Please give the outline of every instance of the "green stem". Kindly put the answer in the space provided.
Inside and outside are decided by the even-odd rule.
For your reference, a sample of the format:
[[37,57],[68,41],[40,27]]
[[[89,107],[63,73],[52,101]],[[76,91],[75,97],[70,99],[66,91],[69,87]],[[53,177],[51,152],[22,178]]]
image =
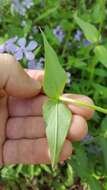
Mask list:
[[64,102],[71,103],[72,103],[78,106],[82,106],[87,107],[93,110],[95,110],[101,112],[105,114],[107,114],[107,109],[102,108],[98,106],[86,103],[79,100],[65,97],[61,96],[60,95],[59,100],[60,100]]

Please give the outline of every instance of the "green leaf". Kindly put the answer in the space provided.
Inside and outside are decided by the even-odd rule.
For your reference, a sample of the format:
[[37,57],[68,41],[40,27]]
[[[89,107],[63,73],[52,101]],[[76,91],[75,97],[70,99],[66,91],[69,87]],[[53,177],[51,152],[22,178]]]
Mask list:
[[94,177],[90,175],[88,178],[87,183],[89,184],[90,188],[90,190],[103,190],[103,189],[98,180]]
[[99,38],[99,33],[95,26],[94,26],[91,24],[87,22],[86,22],[79,18],[80,17],[75,16],[74,18],[76,22],[83,31],[84,35],[85,35],[86,39],[93,43],[94,43],[98,42]]
[[54,168],[58,162],[59,160],[59,158],[63,145],[68,132],[69,126],[70,128],[71,118],[71,113],[69,109],[62,103],[58,101],[50,100],[48,100],[48,102],[44,104],[43,109],[44,118],[46,123],[46,136],[47,134],[48,143],[50,151],[52,166]]
[[107,87],[99,84],[98,83],[94,83],[92,84],[98,94],[104,98],[107,98]]
[[83,180],[87,178],[87,176],[89,173],[90,172],[88,164],[88,160],[85,150],[84,146],[79,143],[75,143],[74,145],[75,151],[75,155],[73,155],[71,159],[73,160],[70,162],[74,164],[72,164],[74,168],[74,169],[77,173],[78,177],[79,175],[82,180]]
[[105,6],[105,0],[97,0],[97,3],[95,3],[91,11],[91,15],[93,20],[95,21],[93,22],[100,23],[101,23],[101,25],[104,20],[106,15]]
[[107,173],[107,137],[105,137],[101,136],[100,138],[99,136],[99,143],[102,151],[103,157],[104,168],[106,173]]
[[45,93],[50,97],[53,98],[58,99],[61,94],[62,94],[67,78],[65,71],[63,69],[60,64],[57,56],[55,52],[51,46],[49,44],[43,32],[42,31],[43,40],[44,38],[45,54],[45,72],[44,81],[44,85],[43,85]]
[[104,46],[100,45],[96,46],[95,50],[94,50],[97,58],[99,62],[100,61],[106,68],[107,66],[107,50]]

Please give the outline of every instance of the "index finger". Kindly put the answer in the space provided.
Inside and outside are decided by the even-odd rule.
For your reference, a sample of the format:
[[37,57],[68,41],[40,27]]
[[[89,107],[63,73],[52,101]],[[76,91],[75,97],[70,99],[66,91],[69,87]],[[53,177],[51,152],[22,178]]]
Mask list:
[[[43,105],[48,99],[48,97],[44,95],[41,94],[33,98],[27,99],[20,99],[12,97],[9,97],[8,102],[9,116],[16,116],[14,117],[21,116],[39,116],[37,115],[41,116],[43,115],[42,110]],[[92,116],[94,112],[91,110],[85,107],[81,107],[71,104],[69,104],[67,105],[72,112],[73,114],[82,115],[80,116],[87,118],[85,119],[90,119]],[[72,94],[67,94],[67,96],[71,96],[76,99],[78,99],[82,101],[84,101],[88,103],[92,103],[91,99],[85,96]]]

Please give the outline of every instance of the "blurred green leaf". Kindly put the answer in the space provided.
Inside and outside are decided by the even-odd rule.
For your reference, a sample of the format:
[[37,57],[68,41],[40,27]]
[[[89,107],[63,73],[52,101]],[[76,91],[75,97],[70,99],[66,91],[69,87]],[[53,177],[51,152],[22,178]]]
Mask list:
[[90,188],[90,190],[103,190],[103,188],[100,184],[99,182],[95,177],[91,176],[89,177],[88,178],[87,183],[89,184]]
[[82,30],[87,40],[88,40],[93,43],[95,43],[99,41],[99,33],[95,26],[93,26],[93,25],[89,23],[84,21],[78,17],[76,15],[74,18],[76,22]]
[[97,93],[99,93],[103,98],[107,98],[107,87],[99,84],[94,83],[92,84],[95,89],[96,89]]
[[107,67],[107,50],[104,46],[100,45],[98,46],[96,46],[95,50],[94,50],[97,58],[99,62],[100,62],[104,65],[103,66]]

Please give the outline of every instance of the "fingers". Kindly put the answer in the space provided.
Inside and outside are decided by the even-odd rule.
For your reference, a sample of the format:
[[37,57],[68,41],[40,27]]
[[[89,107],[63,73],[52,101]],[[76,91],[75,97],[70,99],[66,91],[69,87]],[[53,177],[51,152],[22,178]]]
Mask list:
[[2,157],[3,145],[6,137],[5,136],[5,128],[6,122],[8,118],[7,103],[7,98],[5,95],[4,97],[0,97],[0,167],[2,165],[3,161]]
[[[50,158],[49,153],[48,146],[47,142],[45,138],[40,138],[42,139],[32,140],[28,140],[24,139],[20,140],[8,140],[4,145],[3,156],[4,164],[20,164],[18,163],[27,164],[45,164],[50,163]],[[64,145],[63,148],[60,158],[61,161],[63,161],[65,160],[71,155],[72,151],[71,143],[67,140],[66,140]]]
[[5,90],[7,93],[9,95],[17,97],[23,97],[25,98],[34,96],[40,92],[41,87],[41,83],[39,81],[35,80],[30,77],[26,73],[22,68],[20,64],[16,61],[14,57],[8,54],[0,54],[0,88]]
[[80,141],[81,140],[87,135],[88,131],[88,126],[86,120],[82,117],[78,115],[73,115],[72,119],[72,123],[70,128],[68,134],[67,138],[71,141]]
[[9,115],[12,116],[38,116],[42,115],[42,109],[44,102],[46,102],[48,98],[47,97],[43,95],[40,95],[33,98],[25,100],[27,99],[19,99],[11,97],[9,97],[8,102],[8,107]]
[[[42,115],[42,109],[44,102],[46,102],[48,98],[44,95],[40,95],[38,96],[27,100],[25,99],[19,99],[11,97],[9,99],[8,103],[9,109],[8,107],[9,111],[10,116],[31,116]],[[83,117],[87,118],[85,119],[90,119],[93,115],[94,111],[85,107],[84,108],[82,107],[71,104],[67,104],[69,108],[72,112],[72,113],[80,115]],[[80,95],[68,94],[63,95],[69,97],[74,98],[85,102],[89,104],[91,104],[93,103],[91,99],[88,97]]]
[[[75,114],[81,115],[81,116],[86,118],[87,120],[91,119],[94,113],[94,110],[92,110],[86,107],[76,106],[76,105],[72,103],[73,104],[69,103],[67,105],[71,111]],[[66,97],[79,100],[86,103],[90,104],[94,104],[91,98],[88,97],[83,95],[71,94],[64,94],[64,97]]]
[[[14,118],[10,118],[7,123],[6,131],[6,135],[8,139],[14,139],[29,138],[27,139],[41,138],[46,137],[45,130],[45,124],[42,117],[18,117]],[[82,117],[78,115],[73,115],[72,120],[71,126],[69,130],[67,138],[71,141],[75,141],[83,139],[86,135],[88,131],[88,128],[86,120]]]
[[6,132],[6,134],[7,138],[12,139],[30,138],[28,139],[36,138],[42,138],[46,136],[45,131],[45,124],[42,117],[21,117],[17,118],[10,118],[7,123]]
[[42,83],[40,84],[43,84],[44,74],[44,70],[37,70],[25,69],[26,73],[31,77],[36,80],[38,80]]

